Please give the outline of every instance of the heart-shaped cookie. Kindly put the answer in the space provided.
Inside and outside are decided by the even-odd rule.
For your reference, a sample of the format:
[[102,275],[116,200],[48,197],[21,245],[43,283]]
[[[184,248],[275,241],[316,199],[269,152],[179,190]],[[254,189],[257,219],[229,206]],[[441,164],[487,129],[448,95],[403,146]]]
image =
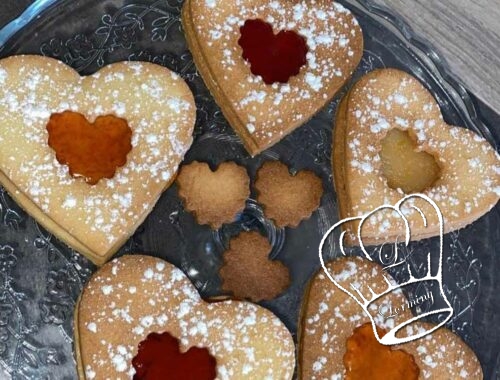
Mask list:
[[[0,181],[18,203],[42,225],[76,250],[84,254],[97,264],[102,264],[116,251],[144,220],[165,188],[173,181],[179,164],[191,143],[196,112],[192,94],[183,80],[166,68],[148,63],[118,63],[107,66],[91,76],[81,77],[74,70],[60,62],[49,58],[34,56],[15,56],[0,61]],[[86,183],[85,178],[76,178],[70,174],[68,167],[56,160],[56,151],[49,146],[47,125],[52,115],[67,111],[80,114],[91,123],[99,116],[114,116],[125,120],[132,131],[131,141],[132,149],[126,156],[126,163],[117,169],[112,179],[100,179],[94,186]],[[116,141],[109,149],[116,149]]]
[[[500,157],[487,141],[469,130],[448,125],[444,121],[436,101],[417,79],[406,73],[395,69],[382,69],[368,74],[355,84],[338,108],[334,131],[333,162],[335,185],[340,207],[340,219],[361,216],[385,204],[394,204],[402,198],[404,193],[400,187],[425,194],[438,204],[444,219],[444,232],[461,228],[471,223],[489,211],[500,199]],[[412,226],[412,240],[439,235],[439,224],[436,216],[429,204],[422,204],[424,215],[434,215],[428,219],[426,228],[422,225],[420,215],[414,210],[408,210],[407,218]],[[387,241],[395,241],[401,230],[388,214],[387,222],[382,226],[378,223],[367,223],[363,228],[363,242],[376,243],[381,236]],[[403,133],[393,134],[396,129]]]
[[207,163],[195,161],[187,165],[183,165],[179,172],[177,179],[178,193],[188,211],[192,212],[199,224],[208,224],[213,229],[219,229],[223,224],[232,222],[235,218],[245,207],[246,201],[250,195],[250,180],[246,168],[238,165],[234,162],[224,162],[219,165],[215,171],[212,171]]
[[[369,318],[358,303],[334,285],[322,270],[311,280],[303,302],[299,332],[299,378],[308,380],[331,379],[355,379],[359,378],[382,379],[411,378],[401,377],[401,373],[412,370],[415,363],[418,368],[418,379],[482,379],[482,372],[480,364],[472,350],[455,334],[443,327],[420,339],[392,347],[380,345],[375,339]],[[371,290],[378,294],[387,289],[387,283],[383,276],[389,277],[382,267],[365,259],[351,257],[338,259],[326,265],[334,279],[347,289],[352,289],[351,283],[368,299],[372,295]],[[399,288],[385,296],[379,304],[370,306],[370,312],[373,316],[378,328],[389,330],[412,317],[411,309],[416,307],[410,304]],[[406,327],[404,333],[408,336],[417,335],[413,329],[431,331],[432,325],[417,322]],[[402,366],[401,354],[409,355],[413,357]],[[352,377],[366,370],[365,376]],[[363,344],[353,344],[357,340]],[[395,372],[400,374],[394,377]]]
[[193,285],[181,271],[170,264],[152,257],[135,255],[122,257],[106,264],[92,277],[84,289],[76,309],[75,319],[76,353],[79,374],[81,379],[130,379],[134,373],[132,359],[136,356],[139,344],[152,332],[161,333],[167,332],[180,341],[181,353],[192,347],[206,348],[215,359],[218,379],[291,379],[295,365],[295,350],[292,337],[280,320],[269,311],[251,303],[235,301],[207,303],[202,300]]
[[266,217],[272,219],[278,227],[296,227],[304,220],[309,218],[315,210],[319,207],[323,193],[323,186],[321,178],[317,176],[314,172],[307,170],[301,170],[291,175],[288,167],[279,161],[267,161],[261,166],[257,172],[255,183],[255,188],[257,192],[257,201],[263,206]]
[[[280,0],[269,1],[265,0],[187,0],[183,5],[182,19],[188,43],[198,69],[230,124],[240,136],[250,154],[254,155],[271,146],[309,119],[328,102],[349,78],[361,59],[363,48],[363,34],[352,13],[341,5],[329,0],[298,1]],[[307,49],[305,65],[301,66],[304,49],[296,49],[302,38],[306,41]],[[261,20],[261,27],[247,29],[246,21]],[[279,59],[264,59],[271,55],[283,55],[288,57],[286,65]],[[270,24],[274,38],[268,30],[264,23]],[[287,83],[278,83],[290,76]],[[242,39],[242,33],[251,33]],[[260,43],[263,51],[257,51]],[[262,74],[254,76],[253,71]],[[293,76],[298,67],[298,74]],[[249,50],[244,52],[242,46]]]

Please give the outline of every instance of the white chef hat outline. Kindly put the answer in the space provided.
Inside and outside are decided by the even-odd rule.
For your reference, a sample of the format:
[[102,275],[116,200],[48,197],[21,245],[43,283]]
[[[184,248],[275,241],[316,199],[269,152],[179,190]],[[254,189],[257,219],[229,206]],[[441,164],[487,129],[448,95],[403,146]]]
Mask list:
[[[444,223],[442,214],[436,203],[425,194],[412,194],[406,196],[394,205],[383,205],[362,216],[346,218],[336,223],[324,234],[319,247],[319,258],[324,272],[331,282],[353,299],[360,305],[370,319],[376,339],[383,345],[392,345],[401,344],[421,338],[437,330],[451,319],[454,311],[444,292],[442,278],[443,241],[444,229]],[[388,287],[384,292],[377,294],[371,287],[367,285],[372,297],[367,298],[351,283],[351,288],[356,292],[357,296],[337,282],[326,267],[323,255],[323,247],[330,234],[345,223],[360,221],[358,226],[357,237],[363,253],[368,260],[373,261],[366,250],[361,237],[361,232],[364,222],[377,212],[384,210],[393,210],[403,219],[405,226],[405,243],[407,247],[411,239],[411,232],[408,220],[401,210],[401,206],[407,201],[415,198],[420,198],[432,205],[437,215],[439,222],[439,266],[436,274],[432,276],[431,251],[427,256],[427,273],[424,277],[416,278],[408,264],[409,280],[401,284],[396,284],[383,274]],[[369,306],[382,297],[394,291],[419,282],[436,281],[439,286],[439,292],[447,307],[425,312],[400,323],[391,329],[381,338],[378,333],[375,321],[369,311]],[[402,329],[421,319],[435,314],[447,314],[446,318],[429,329],[415,329],[418,333],[401,338],[395,336]],[[422,210],[413,204],[409,206],[417,211],[423,219],[424,227],[427,227],[427,219]],[[343,241],[346,231],[343,230],[339,239],[341,252],[345,256]],[[398,242],[396,242],[396,250]]]

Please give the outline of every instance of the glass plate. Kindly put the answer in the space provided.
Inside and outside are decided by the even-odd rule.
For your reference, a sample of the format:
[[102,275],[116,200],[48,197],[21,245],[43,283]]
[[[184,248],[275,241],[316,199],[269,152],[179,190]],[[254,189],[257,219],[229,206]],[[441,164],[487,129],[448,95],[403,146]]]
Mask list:
[[[262,304],[275,312],[296,336],[298,312],[305,283],[319,267],[317,251],[321,237],[338,219],[336,198],[332,183],[330,160],[332,122],[339,99],[356,79],[375,68],[399,67],[418,77],[434,94],[448,123],[472,129],[496,145],[500,140],[500,126],[486,126],[478,115],[466,90],[456,82],[436,53],[417,37],[396,15],[367,1],[349,0],[341,1],[355,13],[365,33],[365,53],[353,79],[336,98],[306,125],[254,159],[250,158],[217,107],[196,70],[185,42],[179,19],[182,0],[38,0],[21,16],[0,32],[0,53],[2,57],[23,53],[43,54],[61,59],[85,75],[108,63],[123,60],[145,60],[164,65],[180,73],[194,91],[198,108],[195,141],[185,161],[202,160],[214,165],[227,160],[233,160],[247,167],[252,178],[263,161],[278,158],[295,170],[306,168],[314,171],[323,178],[325,193],[319,210],[295,229],[277,229],[264,217],[258,203],[249,199],[246,210],[232,223],[215,232],[196,224],[192,216],[183,210],[175,185],[165,192],[145,222],[118,253],[141,252],[164,258],[182,268],[192,280],[203,296],[220,295],[220,281],[217,274],[221,261],[221,254],[230,237],[242,230],[258,229],[268,236],[273,245],[272,257],[279,258],[291,268],[292,286],[279,298]],[[72,345],[72,318],[74,305],[84,283],[96,268],[89,261],[54,238],[18,207],[4,191],[0,189],[0,361],[4,373],[14,379],[76,379]],[[491,323],[500,315],[498,269],[500,265],[500,256],[495,252],[500,245],[500,209],[498,205],[492,211],[468,228],[445,235],[444,247],[444,275],[445,289],[456,313],[448,325],[472,347],[481,361],[486,379],[493,379],[500,375],[500,324]],[[437,244],[436,238],[410,244],[411,251],[426,252]],[[410,264],[417,270],[422,269],[417,258]]]

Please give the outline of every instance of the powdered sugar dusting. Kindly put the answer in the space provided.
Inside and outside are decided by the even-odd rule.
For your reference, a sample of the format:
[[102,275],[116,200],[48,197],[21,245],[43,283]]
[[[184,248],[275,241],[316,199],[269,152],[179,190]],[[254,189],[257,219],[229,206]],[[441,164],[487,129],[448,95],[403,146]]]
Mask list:
[[[302,352],[301,365],[301,378],[314,380],[327,379],[345,379],[345,367],[342,359],[346,351],[346,341],[353,333],[354,329],[370,321],[360,306],[331,282],[321,270],[312,281],[304,319],[301,344],[307,348]],[[426,337],[397,347],[413,355],[424,379],[435,378],[437,374],[446,373],[447,377],[455,379],[467,372],[472,380],[481,378],[481,367],[470,351],[457,336],[444,328]],[[382,276],[384,272],[381,267],[365,259],[352,257],[332,262],[327,265],[331,273],[340,284],[348,289],[352,283],[366,298],[371,294],[369,287],[379,294],[388,287]],[[384,319],[377,311],[400,306],[407,300],[401,291],[399,292],[394,292],[371,305],[370,312],[378,326],[387,330],[411,318],[413,314],[407,309],[393,318]],[[415,329],[421,330],[424,326],[412,324],[407,327],[406,336],[417,335]]]
[[[30,198],[38,207],[55,220],[64,220],[65,229],[85,243],[94,251],[105,252],[124,236],[131,233],[130,229],[146,216],[164,185],[171,179],[190,144],[195,111],[185,94],[189,93],[184,83],[171,76],[169,71],[148,64],[134,63],[122,63],[106,67],[93,76],[82,78],[61,63],[40,57],[32,58],[28,57],[11,57],[0,62],[0,82],[6,78],[0,94],[0,123],[13,127],[4,129],[0,141],[0,162],[9,167],[5,171],[18,188]],[[89,186],[80,178],[70,177],[67,167],[58,163],[54,153],[47,143],[48,134],[45,127],[51,114],[71,110],[82,113],[91,123],[97,116],[112,114],[126,118],[133,132],[133,150],[128,154],[126,165],[118,169],[114,178],[101,180],[96,186]]]
[[[445,229],[449,230],[462,227],[493,207],[499,200],[500,176],[495,169],[500,163],[499,157],[486,140],[466,129],[446,125],[435,101],[417,79],[405,73],[390,69],[369,74],[354,86],[349,97],[348,109],[345,116],[347,149],[344,158],[346,178],[351,178],[348,197],[352,208],[347,216],[362,215],[383,204],[394,204],[403,197],[401,189],[390,189],[382,170],[382,163],[379,153],[381,149],[381,141],[389,129],[396,128],[407,131],[417,144],[417,149],[433,154],[437,159],[441,169],[440,179],[434,185],[423,192],[436,202],[441,210],[445,219]],[[368,225],[364,232],[372,238],[392,236],[400,224],[394,223],[397,215],[387,215],[384,221],[389,222],[385,227],[376,222]],[[422,211],[429,217],[428,222],[429,226],[437,226],[437,216],[429,209],[429,205],[423,205]],[[414,212],[409,218],[412,225],[420,217]]]
[[[125,256],[105,265],[90,281],[83,292],[79,310],[79,321],[86,326],[92,326],[92,333],[87,336],[88,327],[83,330],[80,337],[84,367],[98,378],[130,379],[133,372],[131,361],[137,351],[137,345],[151,332],[169,332],[181,340],[181,352],[193,346],[206,347],[217,360],[218,379],[233,379],[244,375],[250,378],[265,378],[269,376],[281,379],[291,379],[295,361],[293,339],[279,319],[266,310],[250,303],[230,301],[208,304],[203,301],[194,287],[180,270],[158,259],[142,256]],[[113,287],[113,293],[101,295],[103,287]],[[93,336],[98,336],[101,342],[94,346],[89,343]],[[99,298],[95,297],[96,292],[100,294]]]
[[[207,44],[210,49],[206,57],[210,66],[222,68],[223,72],[217,79],[238,115],[254,141],[263,146],[276,141],[283,136],[285,131],[289,131],[306,121],[320,105],[334,95],[332,89],[337,89],[350,75],[360,59],[359,45],[362,38],[362,33],[355,19],[347,9],[337,3],[314,0],[291,2],[275,1],[250,3],[240,0],[225,2],[223,6],[213,6],[213,0],[190,0],[191,18],[199,40]],[[240,28],[246,20],[260,19],[271,24],[275,33],[284,30],[292,30],[305,38],[309,49],[306,57],[307,62],[298,75],[293,77],[285,84],[266,85],[260,76],[254,76],[250,71],[249,64],[243,60],[241,48],[237,42],[240,37]]]

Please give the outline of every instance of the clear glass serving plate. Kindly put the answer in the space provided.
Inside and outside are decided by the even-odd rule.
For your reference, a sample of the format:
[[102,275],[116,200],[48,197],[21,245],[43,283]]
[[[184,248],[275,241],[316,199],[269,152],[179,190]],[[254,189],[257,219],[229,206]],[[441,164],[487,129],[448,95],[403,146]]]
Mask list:
[[[434,94],[448,123],[471,129],[482,135],[496,146],[500,141],[500,125],[485,125],[467,92],[452,76],[438,54],[416,36],[402,20],[388,11],[364,0],[341,1],[355,13],[364,31],[366,45],[363,59],[353,79],[327,107],[276,146],[253,159],[249,157],[213,100],[197,72],[185,42],[179,18],[182,0],[37,0],[24,14],[0,31],[0,53],[1,57],[23,53],[43,54],[61,59],[86,75],[109,63],[122,60],[145,60],[164,65],[180,73],[194,91],[198,108],[195,141],[185,161],[202,160],[214,165],[227,160],[233,160],[247,167],[252,177],[263,161],[278,158],[295,170],[310,168],[323,178],[325,193],[319,210],[296,229],[277,229],[264,216],[256,201],[249,200],[246,209],[235,222],[215,232],[196,224],[192,216],[184,210],[175,185],[166,191],[148,218],[119,253],[146,253],[163,258],[182,268],[192,280],[203,296],[220,295],[219,268],[223,251],[230,237],[242,230],[258,229],[268,236],[273,245],[272,257],[280,259],[290,267],[292,279],[291,287],[278,299],[261,303],[275,312],[296,336],[298,312],[306,282],[319,267],[318,248],[321,237],[338,219],[336,195],[333,188],[330,162],[333,119],[339,99],[356,79],[375,68],[399,67],[418,77]],[[4,190],[0,189],[0,377],[9,376],[13,379],[76,379],[72,343],[73,339],[72,320],[74,305],[83,285],[96,268],[87,260],[49,234],[15,204]],[[446,235],[444,243],[444,284],[455,313],[448,325],[472,347],[481,361],[486,379],[496,379],[500,374],[500,324],[495,322],[500,314],[500,278],[497,271],[500,266],[500,207],[498,206],[484,217],[465,229]],[[437,244],[436,238],[411,244],[410,250],[426,252]],[[421,263],[416,259],[410,264],[418,270]]]

